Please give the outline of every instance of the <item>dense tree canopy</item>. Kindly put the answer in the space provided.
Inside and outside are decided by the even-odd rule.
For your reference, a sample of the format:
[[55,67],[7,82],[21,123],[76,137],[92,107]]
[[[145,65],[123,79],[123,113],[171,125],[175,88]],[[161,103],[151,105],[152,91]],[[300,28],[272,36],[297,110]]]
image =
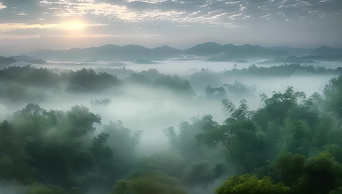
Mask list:
[[[139,143],[141,131],[133,134],[131,130],[113,123],[105,127],[101,133],[94,135],[94,123],[101,123],[101,117],[90,112],[86,107],[76,105],[66,112],[52,110],[48,111],[40,107],[36,104],[28,104],[24,109],[16,112],[6,120],[0,123],[0,178],[8,180],[16,180],[26,184],[34,184],[27,189],[29,193],[49,192],[54,193],[58,193],[58,186],[67,189],[81,190],[85,191],[92,187],[111,187],[114,181],[125,174],[128,171],[122,165],[128,166],[133,149]],[[120,154],[121,149],[130,150],[130,153]],[[86,141],[89,137],[93,136],[91,145]],[[54,185],[56,186],[50,187],[46,185]]]
[[[142,153],[136,154],[136,149],[144,135],[143,131],[126,128],[121,121],[103,123],[102,117],[83,105],[73,105],[67,111],[55,110],[47,110],[34,103],[28,103],[24,108],[9,115],[0,122],[0,183],[18,185],[24,193],[52,193],[72,194],[85,193],[142,194],[183,194],[211,188],[211,192],[216,189],[216,194],[241,193],[321,193],[340,193],[342,186],[342,76],[331,79],[321,92],[308,96],[291,86],[282,91],[276,91],[270,95],[261,94],[261,106],[253,110],[246,99],[242,99],[239,104],[234,104],[229,98],[232,93],[250,95],[254,92],[253,88],[238,82],[212,87],[208,82],[204,87],[204,98],[195,95],[191,82],[176,75],[165,75],[154,69],[140,72],[129,72],[125,79],[120,79],[114,74],[96,72],[91,69],[55,72],[42,68],[34,68],[30,66],[18,67],[14,66],[0,70],[0,101],[5,102],[29,102],[50,97],[56,95],[76,93],[93,95],[90,104],[95,107],[101,105],[111,111],[106,105],[116,101],[109,98],[98,97],[96,94],[106,90],[122,88],[131,84],[139,87],[155,87],[175,96],[180,94],[193,103],[212,102],[221,102],[225,117],[221,123],[216,121],[212,115],[198,115],[188,122],[182,120],[178,127],[170,127],[163,130],[169,146],[165,152],[147,155]],[[253,66],[246,69],[220,73],[215,75],[229,75],[233,72],[244,74],[264,75],[263,69]],[[295,65],[267,68],[268,73],[282,70],[283,76],[301,68]],[[331,71],[319,68],[301,67],[312,73],[323,74]],[[214,76],[203,70],[192,77],[201,76]],[[140,125],[140,121],[136,118],[136,126]]]

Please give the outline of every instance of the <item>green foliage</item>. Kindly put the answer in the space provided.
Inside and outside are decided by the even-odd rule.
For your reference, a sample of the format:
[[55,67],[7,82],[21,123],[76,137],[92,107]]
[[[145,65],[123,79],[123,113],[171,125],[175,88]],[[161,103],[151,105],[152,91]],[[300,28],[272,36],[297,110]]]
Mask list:
[[[283,93],[279,92],[274,93],[271,98],[266,98],[264,101],[265,106],[256,113],[255,118],[255,119],[259,119],[262,120],[258,122],[264,122],[271,121],[277,119],[281,121],[287,116],[287,114],[290,110],[298,105],[297,103],[300,99],[305,98],[305,94],[301,92],[295,92],[293,88],[292,87],[288,87]],[[262,125],[262,127],[266,127],[264,126]],[[264,120],[261,119],[266,119]]]
[[[221,125],[209,115],[195,117],[191,122],[182,122],[178,129],[171,127],[164,130],[170,144],[170,152],[135,158],[135,149],[142,137],[142,131],[125,128],[120,121],[101,126],[101,117],[82,105],[74,106],[68,111],[45,110],[37,104],[30,103],[23,109],[12,114],[0,123],[0,181],[16,182],[23,185],[28,193],[86,193],[92,189],[101,188],[101,192],[106,193],[115,185],[112,193],[129,194],[160,193],[186,193],[181,187],[189,189],[208,186],[222,176],[235,173],[254,173],[233,176],[217,189],[218,193],[339,193],[342,186],[342,155],[341,94],[342,76],[331,80],[323,91],[323,95],[316,93],[309,97],[291,87],[281,92],[274,92],[272,96],[262,95],[262,105],[259,109],[251,111],[246,100],[241,100],[238,107],[225,97],[225,90],[243,93],[247,93],[252,89],[238,82],[218,88],[206,87],[207,98],[221,99],[227,118]],[[33,101],[49,97],[49,93],[58,94],[66,92],[99,92],[118,85],[120,81],[116,76],[105,73],[97,73],[90,69],[57,73],[41,68],[37,69],[29,66],[23,67],[11,67],[0,70],[0,99],[8,98],[19,101]],[[130,77],[127,81],[143,83],[149,86],[162,88],[192,96],[193,92],[189,82],[177,76],[164,75],[153,69],[136,73],[129,71]],[[305,69],[319,74],[329,72],[326,70],[294,66],[284,67],[288,73],[296,69]],[[255,72],[262,75],[261,68],[252,65],[249,69],[232,71],[248,73]],[[95,99],[92,104],[109,104],[108,99]],[[199,74],[206,76],[219,75],[202,70]]]
[[332,111],[339,115],[340,116],[342,116],[342,100],[341,102],[342,96],[342,77],[340,74],[340,76],[336,78],[336,77],[331,80],[325,87],[323,91],[324,95],[324,98],[326,106],[327,109]]
[[235,106],[233,102],[226,98],[222,99],[221,102],[223,107],[223,111],[227,117],[230,116],[231,113],[235,110]]
[[180,152],[183,157],[190,160],[194,160],[202,158],[206,151],[206,148],[198,144],[196,136],[205,130],[209,130],[218,126],[218,123],[213,120],[212,116],[208,115],[199,118],[193,118],[192,124],[185,122],[180,124],[178,135],[174,128],[169,128],[163,131],[168,138],[171,145],[176,151]]
[[70,192],[68,192],[62,188],[57,186],[50,185],[38,184],[36,183],[31,185],[26,188],[26,193],[29,194],[67,194]]
[[8,65],[15,62],[15,60],[11,57],[0,56],[0,67]]
[[262,178],[264,179],[259,179],[255,176],[252,176],[248,174],[245,174],[240,176],[236,175],[225,181],[220,187],[216,189],[216,194],[251,194],[255,193],[262,194],[285,193],[291,193],[291,188],[287,187],[282,183],[274,184],[271,178],[267,177]]
[[116,122],[118,123],[112,122],[111,121],[108,125],[104,125],[103,132],[104,132],[109,135],[110,138],[108,139],[107,144],[115,153],[115,156],[118,160],[123,159],[125,160],[130,157],[134,155],[134,149],[139,143],[143,134],[143,131],[139,130],[133,131],[130,129],[124,127],[121,121]]
[[136,172],[131,172],[129,176],[129,180],[121,180],[117,181],[115,185],[112,194],[149,194],[153,193],[164,194],[185,194],[186,192],[180,187],[175,179],[168,176],[164,174],[159,171],[134,171]]
[[[229,100],[225,99],[222,102],[225,112],[229,117],[223,125],[217,125],[203,129],[196,137],[199,142],[211,146],[220,146],[226,149],[227,162],[231,165],[238,164],[240,172],[255,172],[261,177],[267,175],[271,176],[275,180],[284,183],[291,188],[294,193],[328,193],[341,185],[341,165],[336,161],[341,161],[342,145],[340,135],[342,134],[340,124],[340,118],[334,117],[329,117],[329,113],[321,112],[321,107],[328,101],[323,101],[319,95],[315,94],[308,99],[305,98],[305,94],[301,92],[296,92],[293,88],[289,87],[283,92],[275,92],[271,97],[263,96],[264,105],[255,111],[250,111],[245,100],[240,105],[237,109]],[[328,86],[331,88],[338,87],[335,78],[331,80],[336,86],[327,85],[325,95],[327,95],[327,90]],[[225,187],[227,193],[233,192],[234,184]],[[261,193],[278,193],[282,191],[273,192],[269,191],[258,192]],[[248,190],[244,190],[240,193],[248,193]],[[218,192],[224,193],[223,187]],[[248,188],[248,186],[241,184],[243,188]],[[239,178],[235,177],[234,179],[237,183]],[[315,158],[309,158],[313,155],[317,155]],[[321,152],[321,150],[326,150],[329,152]],[[256,176],[253,181],[257,182]],[[340,98],[335,101],[341,101]],[[273,186],[267,186],[269,189]],[[331,109],[336,113],[335,109]],[[287,188],[286,192],[290,192]]]
[[194,93],[190,85],[189,81],[185,80],[182,80],[179,76],[173,75],[162,75],[158,77],[154,82],[156,86],[161,86],[166,87],[177,93],[187,95],[193,96],[194,94]]
[[[203,131],[210,131],[218,126],[218,122],[217,124],[209,114],[200,118],[193,118],[192,123],[181,123],[178,134],[174,128],[169,128],[164,131],[169,140],[173,150],[180,154],[183,162],[181,162],[174,157],[167,163],[169,167],[165,168],[165,165],[157,170],[161,170],[169,175],[177,177],[185,185],[190,188],[192,188],[200,186],[204,188],[225,173],[226,173],[226,167],[222,156],[220,150],[213,149],[214,144],[212,144],[212,148],[208,148],[204,145],[201,145],[198,141],[200,138],[200,142],[204,142],[209,136],[198,137]],[[152,163],[156,166],[159,164]],[[174,169],[173,173],[170,169]],[[160,159],[159,161],[165,161]],[[176,167],[178,168],[171,168]]]
[[185,96],[190,96],[190,97],[194,95],[194,92],[188,80],[183,79],[180,77],[176,75],[168,75],[160,73],[155,69],[150,69],[146,71],[144,71],[131,73],[130,77],[126,80],[128,81],[137,84],[142,84],[142,85],[154,87],[167,89],[172,91],[173,92],[178,95]]
[[0,167],[1,177],[2,177],[7,180],[12,179],[14,168],[14,167],[13,163],[11,159],[8,155],[2,155],[4,156],[0,157]]
[[274,163],[272,164],[274,173],[277,180],[281,180],[283,182],[287,185],[291,185],[303,174],[306,157],[302,155],[297,154],[293,154],[289,152],[285,152],[287,153],[280,153],[275,159]]
[[231,118],[234,119],[244,119],[249,118],[249,117],[251,113],[249,110],[249,108],[247,104],[247,101],[244,99],[240,101],[240,103],[239,108],[234,110],[232,113]]
[[65,77],[69,80],[69,83],[68,90],[72,92],[99,92],[104,90],[105,89],[118,85],[119,81],[119,80],[116,76],[106,73],[102,72],[98,74],[92,69],[86,69],[84,68],[75,72],[64,73],[61,77]]
[[337,162],[341,163],[342,161],[342,147],[336,144],[328,144],[323,147],[323,150],[328,152],[334,157]]
[[209,99],[216,99],[221,100],[225,98],[226,98],[226,94],[227,94],[226,90],[222,87],[220,87],[214,88],[209,85],[207,85],[206,89],[205,87],[206,97]]
[[231,84],[224,84],[224,88],[226,88],[227,92],[229,95],[238,96],[251,96],[254,92],[256,89],[254,85],[254,87],[245,85],[239,81],[235,81]]
[[14,101],[22,101],[27,102],[38,101],[42,101],[47,98],[62,94],[66,92],[79,92],[83,93],[88,92],[100,92],[106,89],[120,85],[120,80],[114,75],[102,72],[98,73],[91,69],[84,69],[76,71],[69,71],[58,73],[53,72],[44,68],[35,68],[29,65],[24,67],[13,66],[0,70],[0,98],[7,99]]
[[[218,125],[211,127],[206,128],[199,134],[196,137],[199,142],[205,144],[209,146],[219,146],[224,148],[230,162],[238,163],[243,172],[244,170],[251,171],[256,167],[265,164],[266,160],[267,146],[263,132],[249,119],[250,114],[253,114],[249,110],[245,100],[242,100],[240,105],[238,109],[233,109],[230,118],[226,120],[224,125],[220,126]],[[245,158],[250,158],[250,160],[246,160]]]
[[295,187],[296,190],[302,193],[329,193],[329,191],[335,189],[338,183],[340,183],[339,179],[342,178],[342,172],[341,165],[332,157],[330,153],[326,152],[322,152],[317,156],[306,161],[304,168],[304,172],[302,176],[299,180]]
[[275,66],[267,67],[262,66],[258,67],[256,65],[252,65],[247,68],[240,69],[236,69],[229,71],[225,71],[224,74],[227,75],[249,76],[278,76],[276,77],[284,76],[288,76],[292,75],[297,72],[301,71],[319,75],[320,74],[329,74],[333,73],[338,74],[338,70],[329,69],[316,66],[317,67],[314,66],[302,65],[298,63],[292,63],[288,64],[284,64]]
[[206,161],[200,161],[202,162],[197,162],[189,165],[189,167],[185,170],[184,181],[185,184],[191,186],[195,186],[199,184],[204,187],[205,186],[222,175],[223,175],[225,170],[223,164],[218,164],[213,168],[211,169],[209,165]]
[[148,157],[144,157],[138,160],[136,166],[137,169],[144,169],[153,171],[156,170],[161,171],[169,176],[181,178],[183,176],[184,168],[185,170],[187,164],[185,159],[181,156],[178,154],[171,152],[167,152],[163,153],[155,154],[153,155]]
[[139,72],[140,75],[146,78],[153,80],[155,80],[159,77],[163,75],[164,74],[159,73],[157,69],[148,69],[147,71],[143,71]]
[[70,111],[67,112],[67,116],[69,120],[72,127],[70,132],[72,136],[79,137],[84,135],[90,132],[92,132],[96,129],[92,125],[96,123],[101,123],[101,119],[100,115],[96,115],[90,112],[89,113],[89,109],[83,106],[79,106],[77,105],[72,107]]
[[[141,136],[140,131],[132,134],[130,129],[125,128],[120,124],[115,128],[113,124],[104,127],[104,131],[95,136],[93,133],[95,130],[94,123],[101,123],[101,117],[90,112],[88,108],[76,105],[66,112],[42,109],[38,104],[28,104],[25,108],[12,114],[7,120],[0,123],[0,180],[16,180],[23,184],[27,184],[27,193],[69,193],[68,189],[74,187],[71,193],[80,193],[87,190],[92,187],[102,187],[102,189],[108,189],[112,187],[113,181],[122,177],[127,173],[127,169],[133,154],[134,147],[138,144]],[[92,144],[85,142],[94,135]],[[131,150],[124,155],[117,150],[123,151]],[[113,140],[120,144],[108,144]],[[114,128],[122,132],[113,132]]]
[[328,193],[330,194],[338,194],[342,193],[342,187],[340,187],[338,188],[333,190]]

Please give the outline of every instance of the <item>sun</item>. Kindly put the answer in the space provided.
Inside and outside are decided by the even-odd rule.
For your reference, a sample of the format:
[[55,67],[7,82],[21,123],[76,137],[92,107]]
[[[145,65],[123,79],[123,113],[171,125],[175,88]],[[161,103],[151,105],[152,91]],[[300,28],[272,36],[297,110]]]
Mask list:
[[85,29],[88,25],[88,24],[81,20],[72,20],[65,22],[61,24],[62,28],[69,31],[81,31]]

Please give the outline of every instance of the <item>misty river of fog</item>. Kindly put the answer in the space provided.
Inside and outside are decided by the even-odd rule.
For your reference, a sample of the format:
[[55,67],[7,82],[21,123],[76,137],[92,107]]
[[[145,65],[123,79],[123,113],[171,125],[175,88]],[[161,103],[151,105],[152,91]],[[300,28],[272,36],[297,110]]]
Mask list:
[[[76,104],[86,106],[93,112],[101,115],[103,124],[113,121],[122,121],[125,127],[135,130],[143,130],[144,134],[141,142],[137,149],[141,151],[140,155],[151,154],[165,149],[169,144],[162,130],[171,126],[177,128],[181,122],[190,121],[192,117],[201,116],[208,114],[212,115],[215,120],[221,123],[226,119],[220,100],[211,100],[205,98],[205,89],[208,84],[213,87],[220,87],[225,84],[231,84],[238,81],[252,89],[250,94],[241,96],[237,95],[231,96],[228,93],[227,97],[237,106],[241,99],[246,99],[251,109],[256,109],[261,105],[259,94],[264,93],[270,96],[273,91],[283,91],[289,86],[293,86],[295,90],[305,92],[308,97],[315,92],[320,92],[323,88],[333,76],[331,75],[312,75],[308,73],[304,74],[298,72],[286,77],[247,77],[228,76],[214,80],[204,80],[204,82],[200,82],[191,75],[204,71],[216,73],[234,69],[240,69],[249,67],[252,63],[211,62],[198,60],[190,61],[171,60],[173,61],[167,61],[157,62],[153,64],[137,64],[130,62],[65,62],[49,61],[48,64],[38,65],[33,65],[36,67],[65,70],[70,69],[75,71],[84,68],[91,68],[95,70],[98,68],[123,68],[138,72],[151,69],[156,69],[161,73],[173,75],[174,74],[188,80],[195,93],[195,99],[183,98],[163,88],[156,88],[132,84],[127,84],[123,87],[107,90],[100,93],[95,93],[87,95],[81,94],[65,94],[62,96],[56,96],[38,104],[45,109],[62,110],[66,111]],[[14,111],[22,109],[26,104],[17,103],[15,104],[0,104],[1,110],[0,119],[4,119],[6,115]],[[90,103],[91,99],[100,99],[105,98],[112,99],[108,105],[100,106],[96,106]],[[333,68],[338,67],[339,63],[334,63],[320,64],[315,64]],[[121,79],[120,75],[116,75]]]
[[[209,69],[214,72],[219,72],[227,70],[231,70],[234,68],[239,69],[246,68],[255,63],[258,66],[268,67],[273,66],[268,64],[266,65],[260,63],[265,60],[260,60],[249,62],[214,62],[203,60],[188,60],[174,59],[172,60],[158,61],[154,61],[150,63],[144,64],[135,63],[130,61],[121,61],[119,62],[115,61],[111,62],[105,61],[87,62],[65,61],[47,61],[47,64],[35,64],[34,66],[38,67],[49,68],[67,69],[78,70],[84,68],[94,68],[92,69],[101,68],[123,68],[123,67],[137,71],[141,71],[151,69],[157,69],[160,73],[171,74],[184,75],[182,76],[190,75],[202,69]],[[318,62],[307,65],[318,66],[328,68],[336,68],[341,66],[341,62],[329,61],[322,62]],[[277,63],[273,65],[280,65],[283,63]]]

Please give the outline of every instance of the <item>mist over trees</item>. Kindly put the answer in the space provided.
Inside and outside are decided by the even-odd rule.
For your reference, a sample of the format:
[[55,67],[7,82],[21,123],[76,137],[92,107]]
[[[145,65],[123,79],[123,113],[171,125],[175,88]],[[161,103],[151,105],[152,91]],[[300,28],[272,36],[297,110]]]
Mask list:
[[[160,73],[155,69],[144,71],[134,71],[123,68],[107,69],[52,70],[30,66],[12,66],[0,70],[0,101],[7,115],[0,122],[0,192],[10,191],[20,193],[63,193],[67,194],[90,193],[135,194],[155,193],[162,194],[209,193],[225,194],[232,193],[339,193],[342,188],[342,83],[341,68],[330,69],[293,64],[280,66],[262,67],[253,66],[216,73],[203,69],[187,77]],[[192,115],[192,119],[179,119],[176,126],[169,126],[166,121],[171,118],[160,121],[163,127],[159,129],[168,146],[160,152],[150,154],[139,148],[143,143],[143,139],[152,134],[141,129],[143,124],[138,117],[132,120],[139,128],[130,128],[131,124],[120,121],[120,113],[118,118],[106,114],[120,108],[116,102],[131,95],[127,90],[140,90],[148,94],[134,98],[151,98],[158,104],[161,98],[167,97],[184,106],[178,113],[205,104],[209,104],[204,110],[217,109],[223,116],[222,122],[217,116],[202,112]],[[305,76],[333,76],[325,85],[322,90],[310,94],[297,90],[295,86],[287,86],[272,93],[258,93],[261,86],[257,83],[251,84],[238,81],[237,77],[288,77],[294,74]],[[45,109],[47,103],[76,97],[76,103],[66,109]],[[259,99],[256,109],[248,99]],[[130,110],[119,109],[121,115],[129,114]],[[16,107],[12,112],[8,111],[11,106]],[[82,104],[86,99],[88,107]],[[162,105],[158,109],[166,109]]]

